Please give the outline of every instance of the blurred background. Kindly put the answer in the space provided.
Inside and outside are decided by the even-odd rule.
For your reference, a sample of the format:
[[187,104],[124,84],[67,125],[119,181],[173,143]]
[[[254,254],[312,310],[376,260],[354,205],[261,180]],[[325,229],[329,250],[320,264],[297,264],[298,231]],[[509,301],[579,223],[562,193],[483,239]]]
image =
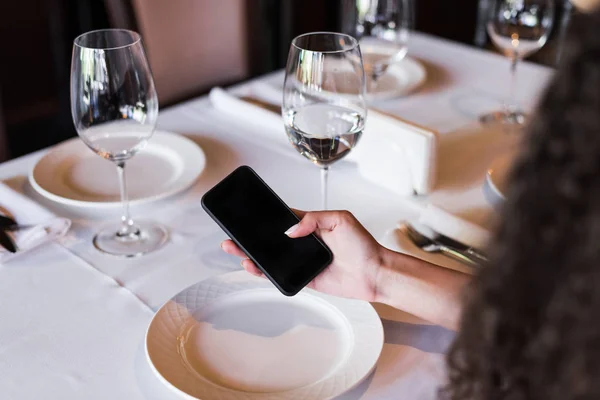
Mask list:
[[[72,44],[74,38],[83,32],[104,28],[128,28],[141,32],[157,86],[161,109],[206,93],[214,85],[225,86],[284,67],[290,41],[295,35],[312,31],[341,31],[348,12],[348,1],[298,0],[22,0],[0,2],[0,46],[2,57],[0,63],[0,161],[20,156],[56,143],[76,135],[71,118],[69,98],[69,80]],[[483,19],[490,0],[413,0],[413,25],[415,30],[466,44],[493,50],[486,33]],[[568,1],[557,1],[554,27],[547,45],[530,60],[553,66],[560,55],[560,46],[569,23],[572,7]]]

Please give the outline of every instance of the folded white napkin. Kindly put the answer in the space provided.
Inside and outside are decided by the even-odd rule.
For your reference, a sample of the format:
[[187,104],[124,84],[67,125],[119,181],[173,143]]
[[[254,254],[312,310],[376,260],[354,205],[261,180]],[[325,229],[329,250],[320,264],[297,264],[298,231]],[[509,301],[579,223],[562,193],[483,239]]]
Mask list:
[[70,220],[63,218],[58,218],[53,214],[33,201],[22,195],[14,191],[4,184],[0,183],[0,214],[6,215],[16,220],[19,225],[31,225],[31,227],[8,233],[13,237],[18,249],[17,253],[10,253],[5,249],[0,247],[0,264],[21,255],[34,248],[44,243],[62,236],[67,232],[71,224]]
[[[275,143],[280,146],[290,150],[291,146],[286,135],[284,126],[281,115],[241,99],[218,87],[214,87],[209,94],[209,98],[212,104],[217,110],[230,116],[234,120],[241,120],[246,125],[250,125],[258,129],[255,130],[259,136],[255,139],[259,140],[267,138],[269,143]],[[281,99],[279,103],[273,103],[276,105],[280,105]]]
[[416,193],[422,195],[430,193],[435,184],[438,137],[436,132],[389,115],[370,109],[367,116],[365,128],[360,144],[353,151],[348,158],[357,162],[360,174],[371,181],[396,193],[404,196]]
[[[437,136],[436,132],[386,114],[370,109],[368,113],[365,128],[360,143],[346,159],[357,163],[359,173],[367,179],[400,195],[428,194],[434,187],[436,174]],[[291,148],[286,136],[282,119],[280,115],[240,99],[219,88],[213,88],[208,96],[215,108],[233,118],[239,118],[260,129],[254,130],[262,136],[258,140],[268,137],[268,143],[275,143],[280,147]],[[252,96],[280,106],[282,97],[271,85],[256,83],[251,87]]]
[[[440,208],[430,205],[428,205],[419,218],[417,222],[430,228],[437,232],[468,245],[472,246],[478,249],[485,249],[490,241],[492,235],[490,231],[480,226],[456,216]],[[410,241],[410,239],[398,228],[402,223],[401,221],[397,228],[390,230],[381,238],[380,243],[384,246],[398,252],[409,254],[437,265],[467,273],[473,273],[477,271],[474,268],[463,264],[458,261],[439,253],[428,253],[420,249]]]
[[460,242],[478,249],[485,249],[491,240],[492,233],[487,229],[450,213],[438,207],[432,205],[428,205],[420,217],[418,222],[423,225],[427,226],[437,232]]

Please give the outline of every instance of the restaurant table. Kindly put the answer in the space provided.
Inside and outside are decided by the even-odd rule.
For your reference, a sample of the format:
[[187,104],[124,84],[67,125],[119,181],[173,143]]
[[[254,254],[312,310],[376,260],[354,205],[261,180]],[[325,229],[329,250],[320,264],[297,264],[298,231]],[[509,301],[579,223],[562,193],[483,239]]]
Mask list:
[[[27,176],[45,150],[0,164],[0,180],[58,215],[73,219],[73,227],[67,237],[0,266],[0,399],[174,399],[180,397],[154,377],[144,354],[144,334],[153,315],[162,304],[183,289],[207,277],[241,269],[238,260],[223,253],[218,246],[225,235],[206,215],[199,204],[202,194],[240,164],[251,165],[291,207],[310,210],[320,207],[319,169],[299,155],[290,145],[289,152],[273,150],[258,132],[260,126],[222,114],[204,96],[161,111],[157,128],[185,135],[202,147],[207,157],[206,168],[192,188],[169,199],[133,208],[133,215],[162,222],[171,229],[171,241],[159,251],[135,259],[120,259],[98,253],[90,242],[99,225],[118,219],[120,208],[110,212],[81,211],[60,206],[39,196],[27,183]],[[330,177],[330,208],[351,210],[378,240],[400,220],[417,216],[431,202],[474,222],[481,222],[482,176],[498,150],[516,143],[505,144],[503,137],[520,137],[479,125],[477,117],[484,112],[500,108],[509,86],[509,61],[502,56],[419,33],[412,35],[408,54],[425,64],[428,76],[423,86],[407,96],[374,103],[375,107],[440,132],[438,179],[435,191],[428,196],[403,198],[362,178],[351,164],[342,161],[332,166]],[[364,382],[339,398],[344,399],[433,399],[445,376],[444,355],[455,333],[391,308],[376,305],[385,329],[385,345],[376,369]],[[530,111],[553,71],[549,68],[525,62],[518,68],[518,103]],[[258,78],[259,82],[281,87],[284,74],[280,71]],[[228,89],[236,94],[252,94],[253,80]]]

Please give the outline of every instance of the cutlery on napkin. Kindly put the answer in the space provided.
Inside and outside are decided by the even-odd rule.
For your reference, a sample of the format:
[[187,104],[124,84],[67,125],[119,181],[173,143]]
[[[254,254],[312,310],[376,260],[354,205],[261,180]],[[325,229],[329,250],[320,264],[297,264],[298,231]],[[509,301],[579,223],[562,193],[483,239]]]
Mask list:
[[[357,162],[359,173],[367,179],[400,195],[427,194],[433,189],[435,183],[438,136],[436,132],[401,119],[369,108],[363,134],[359,144],[345,159]],[[291,148],[286,136],[281,115],[275,111],[281,106],[273,102],[273,89],[253,88],[254,98],[239,98],[215,86],[210,92],[209,97],[215,109],[257,127],[262,137],[256,140],[268,138],[268,142],[274,142],[280,147]],[[269,92],[267,101],[256,97],[262,92]]]
[[427,226],[416,223],[405,222],[399,226],[400,231],[406,234],[413,243],[422,250],[429,253],[441,253],[452,258],[471,266],[477,267],[487,263],[488,261],[487,255],[482,251],[467,245],[434,231]]
[[15,245],[16,252],[11,252],[4,248],[0,248],[0,264],[8,261],[13,258],[17,257],[42,244],[65,235],[70,227],[71,223],[69,219],[59,218],[33,201],[22,195],[14,191],[0,182],[0,201],[2,205],[3,214],[9,219],[18,223],[17,225],[0,227],[2,233],[9,235]]
[[[465,249],[470,247],[486,256],[481,250],[486,248],[492,237],[492,233],[487,229],[461,218],[433,205],[428,205],[417,220],[418,224],[426,227],[437,234],[454,240],[465,246]],[[475,272],[476,268],[440,253],[424,251],[413,243],[402,228],[404,222],[400,222],[397,227],[387,232],[379,242],[384,246],[398,252],[409,254],[437,265],[471,274]]]

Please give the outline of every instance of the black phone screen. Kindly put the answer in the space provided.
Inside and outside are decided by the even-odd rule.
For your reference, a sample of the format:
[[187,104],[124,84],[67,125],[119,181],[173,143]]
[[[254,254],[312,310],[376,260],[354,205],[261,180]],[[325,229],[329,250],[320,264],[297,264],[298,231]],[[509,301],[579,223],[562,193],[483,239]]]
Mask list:
[[238,168],[205,194],[202,199],[202,206],[229,236],[285,295],[294,295],[304,287],[330,263],[332,258],[330,250],[314,235],[292,239],[283,232],[300,221],[289,208],[250,167],[244,166]]

